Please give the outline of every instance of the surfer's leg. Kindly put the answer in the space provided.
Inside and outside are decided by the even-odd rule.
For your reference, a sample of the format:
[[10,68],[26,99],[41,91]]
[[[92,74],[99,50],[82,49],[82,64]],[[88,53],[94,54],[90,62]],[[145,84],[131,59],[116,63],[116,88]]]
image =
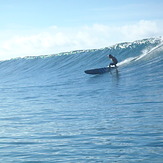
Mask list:
[[115,63],[110,63],[109,67],[113,66],[114,64]]
[[117,67],[118,66],[114,63],[110,63],[109,67],[113,67],[113,65],[116,69]]

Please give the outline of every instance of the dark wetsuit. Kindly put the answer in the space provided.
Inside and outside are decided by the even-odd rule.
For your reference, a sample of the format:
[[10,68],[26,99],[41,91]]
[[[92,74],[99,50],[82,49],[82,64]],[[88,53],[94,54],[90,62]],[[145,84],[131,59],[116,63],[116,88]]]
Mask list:
[[108,66],[114,65],[116,68],[117,66],[116,65],[118,62],[118,61],[115,57],[111,56],[110,59],[114,62],[109,64],[111,65]]

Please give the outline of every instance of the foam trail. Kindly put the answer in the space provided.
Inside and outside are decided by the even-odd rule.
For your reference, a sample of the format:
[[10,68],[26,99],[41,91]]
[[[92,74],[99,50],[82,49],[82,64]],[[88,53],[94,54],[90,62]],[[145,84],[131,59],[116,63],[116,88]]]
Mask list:
[[117,64],[117,66],[121,66],[127,64],[128,64],[136,59],[136,57],[132,57],[128,58],[121,62]]
[[120,66],[128,64],[134,61],[137,61],[149,55],[153,52],[159,48],[163,45],[163,43],[162,43],[157,46],[149,50],[146,49],[142,51],[144,52],[140,55],[135,57],[132,57],[128,58],[121,62],[116,65],[119,66]]
[[143,52],[143,54],[139,55],[141,56],[136,57],[135,61],[137,61],[143,58],[148,55],[151,55],[149,54],[161,47],[163,44],[162,43],[157,46],[149,50],[149,52],[146,48]]

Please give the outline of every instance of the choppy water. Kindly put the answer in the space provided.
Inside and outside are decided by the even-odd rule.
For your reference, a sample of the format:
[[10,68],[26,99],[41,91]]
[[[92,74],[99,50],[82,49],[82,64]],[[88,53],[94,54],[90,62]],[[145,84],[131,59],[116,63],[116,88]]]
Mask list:
[[[122,43],[108,48],[82,51],[77,51],[50,56],[46,56],[21,58],[0,62],[0,101],[0,162],[5,163],[23,163],[36,162],[40,163],[67,162],[109,162],[135,163],[139,162],[146,163],[163,163],[163,67],[163,51],[162,40],[158,39],[147,39],[130,43]],[[107,66],[110,62],[106,56],[110,53],[117,57],[119,61],[118,72],[114,71],[101,75],[90,75],[84,74],[84,70],[94,68],[103,67]]]

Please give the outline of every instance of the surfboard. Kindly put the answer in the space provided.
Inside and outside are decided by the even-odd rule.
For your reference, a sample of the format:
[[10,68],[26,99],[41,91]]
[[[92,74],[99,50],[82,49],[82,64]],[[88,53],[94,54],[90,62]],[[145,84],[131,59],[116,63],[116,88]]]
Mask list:
[[100,68],[87,70],[83,71],[87,74],[102,74],[108,72],[109,72],[113,69],[115,69],[115,67],[103,67],[105,68]]

